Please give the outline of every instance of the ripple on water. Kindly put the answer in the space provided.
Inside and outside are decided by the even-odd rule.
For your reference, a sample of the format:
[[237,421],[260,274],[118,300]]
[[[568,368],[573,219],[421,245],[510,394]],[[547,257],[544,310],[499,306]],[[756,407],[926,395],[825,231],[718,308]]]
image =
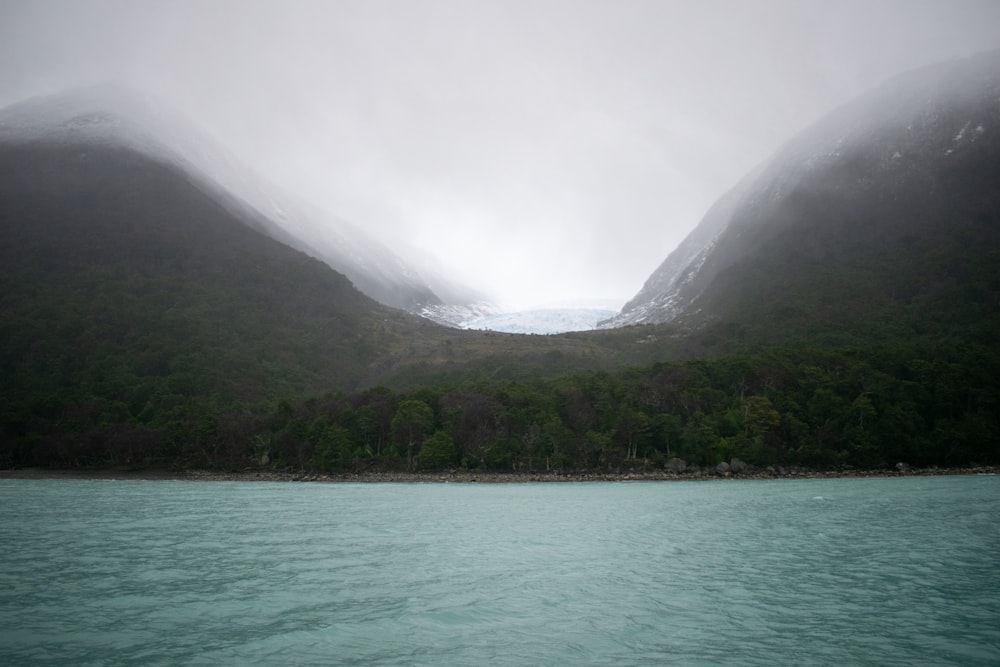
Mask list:
[[467,485],[329,485],[11,480],[0,481],[0,663],[5,664],[616,664],[860,664],[877,665],[1000,664],[1000,529],[1000,478],[945,477],[871,480],[800,480],[771,482]]

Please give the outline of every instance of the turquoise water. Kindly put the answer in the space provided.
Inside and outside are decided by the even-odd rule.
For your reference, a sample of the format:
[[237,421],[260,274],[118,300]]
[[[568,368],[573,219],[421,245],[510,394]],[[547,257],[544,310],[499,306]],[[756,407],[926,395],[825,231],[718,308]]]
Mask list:
[[1000,476],[757,481],[478,485],[231,483],[224,482],[8,480],[0,484],[0,665],[327,665],[653,665],[1000,665]]

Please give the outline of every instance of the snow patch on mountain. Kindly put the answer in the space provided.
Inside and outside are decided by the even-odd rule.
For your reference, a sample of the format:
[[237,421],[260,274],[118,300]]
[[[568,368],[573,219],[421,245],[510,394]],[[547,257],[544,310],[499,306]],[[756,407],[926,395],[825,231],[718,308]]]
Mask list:
[[448,305],[427,306],[420,311],[421,315],[438,323],[455,328],[521,334],[536,334],[547,335],[596,329],[599,322],[616,314],[617,301],[610,305],[580,305],[543,307],[518,310],[505,310],[489,302],[481,302],[464,306]]
[[466,304],[441,304],[427,305],[421,308],[417,314],[425,318],[448,327],[463,329],[469,328],[470,323],[496,315],[501,312],[497,306],[488,302],[475,302]]
[[760,172],[759,166],[711,207],[701,222],[681,243],[653,273],[636,296],[624,305],[620,312],[599,322],[597,328],[606,329],[648,323],[655,323],[671,321],[690,304],[683,294],[684,288],[690,284],[712,251],[721,235],[728,227],[736,210],[754,194],[751,188]]
[[595,308],[549,308],[496,314],[484,317],[466,323],[462,328],[524,334],[541,334],[545,335],[596,329],[599,322],[615,315],[615,310]]

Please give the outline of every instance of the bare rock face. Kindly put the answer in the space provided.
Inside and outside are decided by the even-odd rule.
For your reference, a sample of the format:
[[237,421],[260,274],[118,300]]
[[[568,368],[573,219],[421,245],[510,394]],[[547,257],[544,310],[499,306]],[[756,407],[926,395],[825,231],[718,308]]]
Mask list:
[[750,465],[738,458],[733,458],[730,463],[730,469],[731,473],[736,474],[740,474],[751,471],[752,467]]
[[665,465],[665,470],[672,473],[678,474],[682,474],[686,471],[687,467],[686,461],[675,457],[668,460]]
[[731,467],[729,463],[723,461],[716,466],[716,473],[721,476],[726,476],[731,474]]

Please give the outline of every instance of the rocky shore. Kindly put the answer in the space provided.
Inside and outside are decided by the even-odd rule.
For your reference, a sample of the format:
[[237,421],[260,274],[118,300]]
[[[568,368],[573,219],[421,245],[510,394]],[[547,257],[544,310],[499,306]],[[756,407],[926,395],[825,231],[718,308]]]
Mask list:
[[816,470],[792,467],[786,468],[747,469],[737,472],[719,468],[688,468],[681,473],[666,470],[605,472],[502,472],[459,470],[436,472],[372,472],[324,474],[308,472],[261,470],[224,471],[190,470],[183,471],[104,469],[55,470],[36,468],[0,470],[0,479],[83,479],[106,480],[153,480],[303,482],[392,483],[507,483],[660,481],[805,479],[994,474],[1000,472],[999,466],[988,466],[957,468],[911,468],[903,463],[892,469],[854,469]]

